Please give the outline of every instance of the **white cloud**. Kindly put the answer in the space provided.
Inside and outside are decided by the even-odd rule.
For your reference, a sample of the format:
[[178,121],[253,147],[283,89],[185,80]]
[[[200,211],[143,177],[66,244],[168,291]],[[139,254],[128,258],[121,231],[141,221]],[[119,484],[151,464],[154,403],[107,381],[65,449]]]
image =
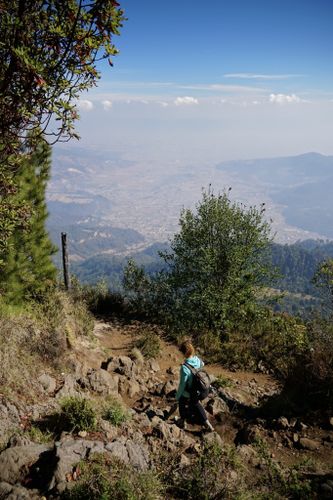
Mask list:
[[199,91],[199,90],[215,92],[221,92],[219,91],[226,92],[234,93],[243,92],[261,92],[265,90],[265,89],[258,87],[247,86],[241,85],[229,85],[218,83],[214,83],[210,84],[197,84],[179,85],[179,88],[190,90],[195,90]]
[[80,109],[82,109],[84,111],[91,111],[94,107],[93,102],[89,100],[85,100],[84,98],[84,100],[80,100],[78,103]]
[[109,110],[111,109],[113,104],[112,101],[108,100],[104,100],[103,102],[102,100],[102,103],[104,110]]
[[229,74],[225,74],[224,77],[227,78],[253,79],[272,80],[280,80],[303,76],[305,75],[297,74],[266,74],[244,73],[231,73]]
[[186,105],[196,105],[199,103],[198,99],[189,96],[186,96],[182,97],[178,97],[174,100],[174,104],[177,106]]
[[163,101],[159,101],[158,104],[163,107],[168,107],[169,105],[167,102]]
[[269,102],[274,103],[281,104],[294,103],[298,103],[303,102],[301,98],[294,94],[289,95],[287,94],[270,94]]

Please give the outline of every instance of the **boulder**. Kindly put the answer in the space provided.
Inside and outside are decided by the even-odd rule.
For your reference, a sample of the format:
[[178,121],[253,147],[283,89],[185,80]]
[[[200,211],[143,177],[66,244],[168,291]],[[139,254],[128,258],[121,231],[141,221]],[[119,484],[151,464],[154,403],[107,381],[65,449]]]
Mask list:
[[118,394],[119,384],[119,377],[116,375],[112,375],[108,372],[102,369],[92,369],[87,375],[87,379],[90,389],[95,392],[102,395]]
[[300,448],[312,451],[316,450],[320,447],[320,443],[317,441],[312,439],[306,438],[300,438],[299,440],[299,444]]
[[69,374],[65,376],[63,385],[57,393],[56,396],[57,399],[61,399],[69,397],[77,396],[81,395],[79,386],[76,381],[76,379],[73,375]]
[[146,410],[145,415],[151,420],[156,416],[162,419],[164,419],[164,415],[165,417],[163,410],[155,408],[151,406]]
[[117,440],[107,444],[105,448],[111,455],[117,458],[123,462],[127,464],[129,463],[129,458],[127,449],[124,442],[120,440]]
[[[137,368],[135,363],[130,357],[126,356],[119,356],[117,357],[111,357],[108,361],[106,365],[106,370],[109,372],[115,372],[119,374],[127,377],[131,377],[136,374]],[[102,366],[105,367],[105,365]]]
[[20,423],[20,417],[18,409],[12,404],[5,402],[0,404],[0,442],[5,441],[8,436],[8,433],[14,428],[19,427]]
[[66,482],[66,475],[72,472],[73,467],[82,459],[86,458],[91,452],[96,452],[101,453],[105,450],[104,443],[97,441],[92,441],[81,439],[74,439],[70,434],[63,434],[58,442],[55,443],[55,453],[57,462],[54,474],[49,487],[50,490],[56,486],[58,490],[63,490],[63,483]]
[[147,414],[145,413],[139,413],[135,415],[134,415],[132,420],[138,425],[140,429],[144,428],[144,429],[149,427],[151,426],[151,422]]
[[119,427],[116,427],[109,422],[109,421],[102,419],[100,419],[99,428],[100,426],[101,431],[105,433],[107,440],[111,441],[115,439],[119,435],[120,431]]
[[0,458],[0,481],[8,483],[13,485],[22,481],[29,471],[30,467],[36,462],[37,462],[41,454],[49,450],[48,446],[41,444],[37,444],[30,442],[22,446],[16,446],[8,448],[1,453]]
[[110,454],[116,457],[125,463],[131,465],[139,470],[147,470],[149,466],[150,461],[148,448],[143,444],[139,444],[133,440],[122,437],[112,442],[107,444],[105,448]]
[[278,429],[285,430],[289,428],[290,426],[289,422],[287,418],[283,416],[282,416],[278,418],[276,422],[276,426]]
[[254,443],[260,439],[261,437],[260,430],[258,426],[254,425],[246,425],[238,431],[238,432],[235,439],[236,444],[250,444]]
[[206,405],[206,409],[211,415],[216,416],[222,413],[229,413],[229,409],[227,403],[220,398],[220,397],[217,397],[209,399]]
[[163,440],[163,444],[169,449],[172,450],[179,446],[186,448],[190,447],[195,442],[193,438],[189,436],[181,429],[177,425],[168,423],[163,421],[160,421],[155,424],[154,419],[158,418],[156,417],[152,420],[153,428],[153,434],[159,438]]
[[49,375],[45,373],[43,373],[37,380],[41,385],[46,393],[50,394],[55,392],[56,388],[56,380],[52,377]]
[[176,393],[178,386],[178,382],[174,380],[172,381],[167,381],[163,386],[161,390],[161,395],[170,396],[174,396],[175,392]]
[[4,482],[0,482],[0,498],[10,500],[39,500],[41,497],[39,493],[35,490],[27,489],[23,487],[18,485],[14,486],[8,483]]
[[141,392],[141,388],[138,382],[133,378],[126,378],[121,376],[119,382],[119,394],[122,396],[127,396],[130,398],[132,398]]
[[203,440],[205,444],[210,445],[216,444],[220,446],[221,447],[223,446],[223,442],[222,439],[217,432],[210,432],[208,433],[203,435]]
[[147,363],[147,368],[152,371],[155,372],[161,371],[160,370],[160,366],[158,362],[154,359],[150,359]]
[[237,447],[238,454],[242,459],[250,464],[255,467],[260,463],[260,460],[257,453],[254,448],[248,445],[242,445]]
[[126,444],[126,448],[128,453],[129,459],[130,464],[139,470],[147,470],[149,466],[149,454],[148,449],[145,445],[136,443],[132,440],[128,440]]

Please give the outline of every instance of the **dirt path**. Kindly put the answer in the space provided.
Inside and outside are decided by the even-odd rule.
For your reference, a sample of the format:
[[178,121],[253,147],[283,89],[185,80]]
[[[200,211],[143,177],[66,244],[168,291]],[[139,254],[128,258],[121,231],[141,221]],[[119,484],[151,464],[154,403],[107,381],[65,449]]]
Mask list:
[[[97,319],[94,330],[95,342],[91,345],[81,350],[80,355],[81,359],[93,367],[100,367],[102,362],[112,356],[129,355],[134,343],[147,327],[139,322],[134,322],[130,324],[123,324],[117,321],[107,322]],[[230,371],[219,365],[205,365],[208,372],[216,377],[221,377],[226,383],[225,392],[245,405],[255,408],[259,405],[262,398],[267,397],[279,391],[279,386],[275,379],[268,375],[242,371]],[[287,435],[287,431],[279,431],[264,429],[263,436],[273,456],[281,462],[289,465],[304,460],[311,460],[324,470],[330,467],[329,463],[333,462],[333,447],[321,447],[317,450],[302,450],[294,448]],[[177,368],[181,365],[183,358],[176,346],[161,339],[161,352],[157,359],[160,368],[156,374],[162,381],[178,379],[177,371],[174,370],[175,375],[166,374],[169,368]],[[231,413],[225,417],[223,422],[214,422],[217,431],[226,444],[233,444],[238,431],[242,425],[246,425],[246,421],[242,421]],[[323,440],[328,431],[310,426],[303,434],[312,439]],[[134,400],[125,402],[131,405],[135,404]],[[333,432],[330,433],[329,439],[333,439]],[[160,405],[165,404],[163,400],[159,400]]]
[[[104,361],[112,356],[129,355],[136,341],[148,327],[136,321],[130,324],[124,324],[118,321],[107,322],[102,320],[96,320],[94,330],[94,343],[88,342],[83,346],[81,344],[78,356],[80,361],[94,368],[99,368]],[[217,364],[212,365],[206,364],[206,370],[215,377],[219,377],[225,384],[225,392],[245,405],[252,406],[257,406],[261,398],[273,394],[278,391],[278,384],[273,378],[267,375],[242,371],[230,371]],[[159,368],[155,375],[163,382],[169,380],[178,381],[178,370],[183,361],[182,355],[174,344],[161,339],[161,350],[157,360]],[[126,402],[130,404],[135,404],[135,400]]]

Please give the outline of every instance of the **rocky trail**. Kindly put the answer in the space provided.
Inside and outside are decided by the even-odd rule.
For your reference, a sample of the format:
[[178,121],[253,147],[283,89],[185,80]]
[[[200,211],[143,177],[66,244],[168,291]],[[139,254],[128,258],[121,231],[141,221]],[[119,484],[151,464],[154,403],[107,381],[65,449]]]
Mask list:
[[[0,499],[20,500],[25,499],[58,498],[80,478],[78,463],[95,453],[106,453],[142,471],[152,467],[157,453],[161,451],[178,454],[180,466],[189,467],[193,459],[207,443],[216,442],[224,447],[233,448],[244,465],[228,476],[228,481],[238,483],[244,474],[251,480],[263,471],[263,452],[258,451],[258,443],[265,442],[265,460],[272,461],[282,467],[290,467],[302,463],[308,463],[303,473],[316,484],[316,496],[310,498],[333,498],[333,419],[328,416],[320,423],[299,417],[264,411],[269,401],[277,397],[281,389],[276,381],[267,374],[243,372],[230,372],[217,365],[206,365],[216,388],[216,393],[205,401],[205,406],[216,432],[203,433],[199,427],[188,425],[185,431],[177,426],[178,413],[169,414],[175,401],[181,355],[176,347],[162,339],[158,358],[145,360],[139,356],[133,356],[133,346],[147,326],[136,322],[125,325],[119,322],[98,320],[95,324],[94,339],[81,338],[74,345],[64,371],[60,372],[36,374],[39,391],[38,401],[28,401],[23,394],[17,397],[0,394],[0,442],[2,446],[0,456]],[[100,416],[96,430],[88,432],[77,429],[73,432],[55,432],[50,434],[49,440],[41,440],[40,435],[31,429],[50,430],[62,400],[70,395],[92,399],[98,408],[109,398],[119,398],[131,417],[120,425],[114,425]]]

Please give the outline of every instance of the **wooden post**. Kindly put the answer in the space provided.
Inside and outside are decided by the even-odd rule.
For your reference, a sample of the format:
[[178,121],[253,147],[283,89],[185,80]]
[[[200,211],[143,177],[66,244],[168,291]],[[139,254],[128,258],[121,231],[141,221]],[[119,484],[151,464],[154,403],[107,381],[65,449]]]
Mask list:
[[61,233],[62,251],[63,268],[64,280],[65,289],[69,291],[70,285],[69,271],[68,258],[67,235],[66,233],[65,233]]

